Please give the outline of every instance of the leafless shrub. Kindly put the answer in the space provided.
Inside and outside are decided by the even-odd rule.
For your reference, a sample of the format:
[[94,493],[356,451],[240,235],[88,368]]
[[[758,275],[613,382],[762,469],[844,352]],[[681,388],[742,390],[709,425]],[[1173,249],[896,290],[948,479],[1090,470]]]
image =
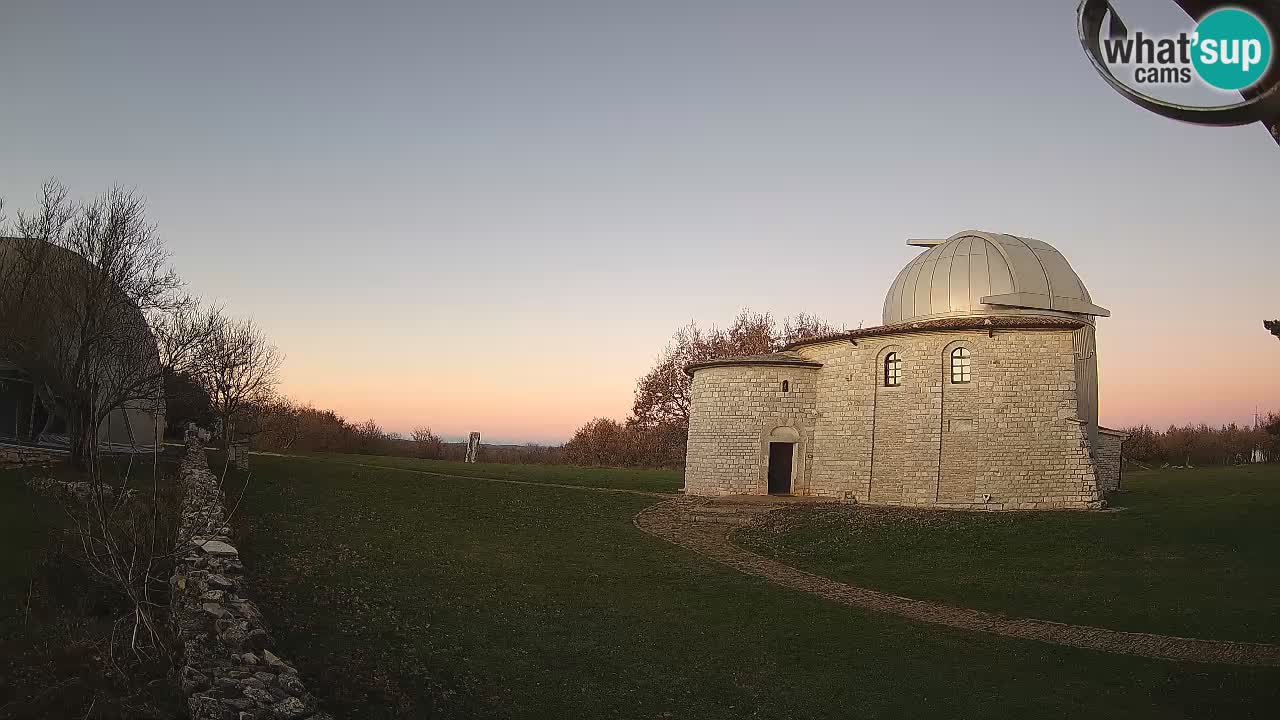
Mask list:
[[419,426],[412,431],[412,440],[416,447],[418,457],[429,459],[442,459],[444,455],[444,444],[440,437],[433,432],[429,426]]
[[200,323],[208,328],[193,375],[209,395],[224,444],[237,439],[237,425],[244,435],[259,432],[258,414],[275,402],[275,388],[278,382],[277,374],[284,358],[253,320],[227,318],[218,309],[210,309],[200,316]]

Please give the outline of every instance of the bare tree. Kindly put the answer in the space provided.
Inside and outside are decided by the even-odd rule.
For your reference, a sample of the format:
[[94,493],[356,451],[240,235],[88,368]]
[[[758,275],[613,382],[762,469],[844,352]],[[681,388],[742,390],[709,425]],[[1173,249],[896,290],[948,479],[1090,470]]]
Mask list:
[[355,451],[358,454],[372,455],[381,453],[387,444],[388,436],[384,429],[373,419],[371,418],[354,426],[356,446]]
[[[31,375],[40,402],[67,420],[72,463],[81,469],[91,465],[97,453],[99,427],[114,410],[128,406],[157,409],[163,404],[163,377],[171,370],[162,363],[151,329],[188,303],[179,291],[182,283],[168,266],[168,253],[154,226],[147,222],[144,201],[132,191],[117,186],[86,202],[71,202],[65,187],[54,181],[44,183],[34,211],[18,213],[14,228],[17,238],[5,240],[2,264],[6,271],[0,352]],[[185,360],[193,355],[183,351],[173,359]]]
[[411,437],[419,457],[427,459],[439,459],[443,457],[444,451],[444,444],[440,437],[434,433],[429,426],[418,426],[412,432]]
[[693,323],[678,329],[653,367],[637,383],[631,422],[648,428],[670,424],[688,430],[691,379],[684,371],[689,364],[725,357],[758,355],[775,352],[790,342],[840,332],[837,328],[809,314],[801,313],[794,317],[784,319],[781,328],[772,316],[743,309],[729,328],[723,330],[713,327],[706,331]]
[[[154,227],[147,222],[143,200],[131,191],[116,187],[89,201],[73,202],[64,186],[50,180],[42,186],[34,210],[19,213],[12,229],[0,243],[0,354],[26,372],[43,407],[67,421],[72,465],[88,474],[67,509],[83,564],[128,601],[131,611],[122,619],[124,644],[137,656],[151,655],[162,647],[164,603],[155,597],[166,581],[173,554],[176,513],[166,483],[161,483],[159,451],[165,380],[174,373],[188,371],[200,360],[212,323],[180,289],[181,283],[168,265],[168,254]],[[150,412],[154,421],[145,436],[133,438],[153,446],[149,488],[142,487],[141,457],[134,455],[114,459],[108,466],[98,455],[100,429],[114,410],[128,408]]]
[[196,376],[209,394],[220,425],[220,432],[224,444],[236,439],[236,424],[252,410],[270,405],[274,398],[277,376],[283,357],[258,326],[250,319],[237,320],[224,318],[217,310],[209,312],[211,326]]
[[270,448],[283,451],[291,450],[303,436],[303,420],[306,409],[285,397],[277,395],[268,402],[258,407],[256,413],[259,442]]

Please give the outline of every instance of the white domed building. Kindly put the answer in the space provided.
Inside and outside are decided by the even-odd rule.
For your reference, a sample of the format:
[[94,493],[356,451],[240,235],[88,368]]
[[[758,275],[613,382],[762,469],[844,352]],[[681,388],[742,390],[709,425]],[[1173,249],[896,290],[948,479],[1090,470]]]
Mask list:
[[[0,466],[13,446],[38,446],[63,450],[69,446],[68,424],[59,407],[59,400],[48,386],[41,392],[40,374],[16,359],[5,356],[4,348],[12,338],[0,336]],[[154,450],[165,429],[165,404],[162,387],[133,389],[134,397],[106,414],[99,425],[97,436],[100,447],[112,451],[137,452]],[[117,323],[123,337],[113,338],[111,346],[118,352],[100,371],[100,392],[105,396],[119,395],[139,378],[158,377],[160,359],[155,341],[141,311],[131,305],[126,317]],[[49,273],[38,287],[43,287],[48,277],[59,279],[86,271],[89,262],[75,252],[49,244],[46,257],[30,245],[44,241],[0,236],[0,279],[10,280],[9,270],[19,263],[40,257],[45,266],[40,272]],[[29,299],[46,319],[73,318],[79,316],[67,307],[74,297],[49,297]],[[50,335],[55,339],[43,347],[51,354],[40,358],[44,362],[68,362],[64,355],[52,357],[56,349],[74,347],[77,337],[74,333]],[[0,297],[0,319],[19,315],[8,298]],[[51,322],[46,328],[58,326]]]
[[782,494],[828,497],[865,503],[993,510],[1102,507],[1106,492],[1119,487],[1122,433],[1099,427],[1094,322],[1110,312],[1092,303],[1088,290],[1060,252],[1042,241],[995,233],[966,230],[947,239],[909,242],[927,249],[899,272],[884,301],[883,325],[794,343],[775,354],[714,360],[689,366],[693,389],[684,491],[689,495]]

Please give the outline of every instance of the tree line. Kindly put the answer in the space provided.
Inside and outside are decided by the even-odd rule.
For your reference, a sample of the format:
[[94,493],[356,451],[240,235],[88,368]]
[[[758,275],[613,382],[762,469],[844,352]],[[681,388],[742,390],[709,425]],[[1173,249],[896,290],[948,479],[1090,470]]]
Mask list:
[[[596,418],[576,430],[572,438],[562,446],[528,444],[520,446],[480,445],[477,459],[482,462],[629,467],[681,467],[684,462],[688,430],[691,378],[683,370],[690,363],[723,357],[774,352],[792,341],[843,331],[813,316],[804,313],[778,321],[771,314],[742,310],[728,328],[702,327],[693,322],[677,330],[650,370],[638,382],[631,415],[623,420]],[[278,452],[325,452],[382,455],[461,461],[465,457],[466,443],[444,441],[428,426],[417,427],[407,436],[386,430],[374,420],[352,421],[337,412],[272,394],[254,402],[239,404],[234,421],[241,435],[252,438],[256,449]],[[188,420],[204,425],[217,419],[200,385],[177,376],[169,388],[171,427],[182,428]]]
[[1265,419],[1260,418],[1251,426],[1232,423],[1215,428],[1206,424],[1179,426],[1172,425],[1163,431],[1154,430],[1148,425],[1125,428],[1130,437],[1124,442],[1123,455],[1128,462],[1148,467],[1228,465],[1260,461],[1273,462],[1280,461],[1280,412],[1270,412]]
[[[266,401],[245,407],[240,419],[241,432],[252,439],[254,449],[271,452],[321,452],[408,457],[422,459],[462,461],[466,456],[467,443],[445,441],[428,426],[417,426],[407,436],[386,429],[375,420],[352,421],[331,409],[320,409],[309,403],[302,403],[281,395],[274,395]],[[562,464],[567,461],[562,446],[549,446],[530,443],[518,446],[480,444],[477,456],[479,462],[522,464]],[[180,407],[176,420],[183,425],[188,419],[199,424],[212,417],[207,400],[197,393],[185,395],[193,401]]]

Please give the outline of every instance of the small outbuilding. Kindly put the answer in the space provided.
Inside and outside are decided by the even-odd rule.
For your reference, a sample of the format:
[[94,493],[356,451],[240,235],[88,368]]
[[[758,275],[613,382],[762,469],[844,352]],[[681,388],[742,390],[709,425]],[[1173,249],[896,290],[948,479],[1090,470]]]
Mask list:
[[1046,242],[999,233],[966,230],[946,240],[909,241],[926,249],[899,272],[884,301],[883,325],[796,342],[773,354],[713,360],[688,366],[693,384],[684,492],[691,495],[780,494],[827,497],[866,503],[994,510],[1101,507],[1107,491],[1119,488],[1122,433],[1099,426],[1095,320],[1110,313],[1096,304],[1065,257]]

